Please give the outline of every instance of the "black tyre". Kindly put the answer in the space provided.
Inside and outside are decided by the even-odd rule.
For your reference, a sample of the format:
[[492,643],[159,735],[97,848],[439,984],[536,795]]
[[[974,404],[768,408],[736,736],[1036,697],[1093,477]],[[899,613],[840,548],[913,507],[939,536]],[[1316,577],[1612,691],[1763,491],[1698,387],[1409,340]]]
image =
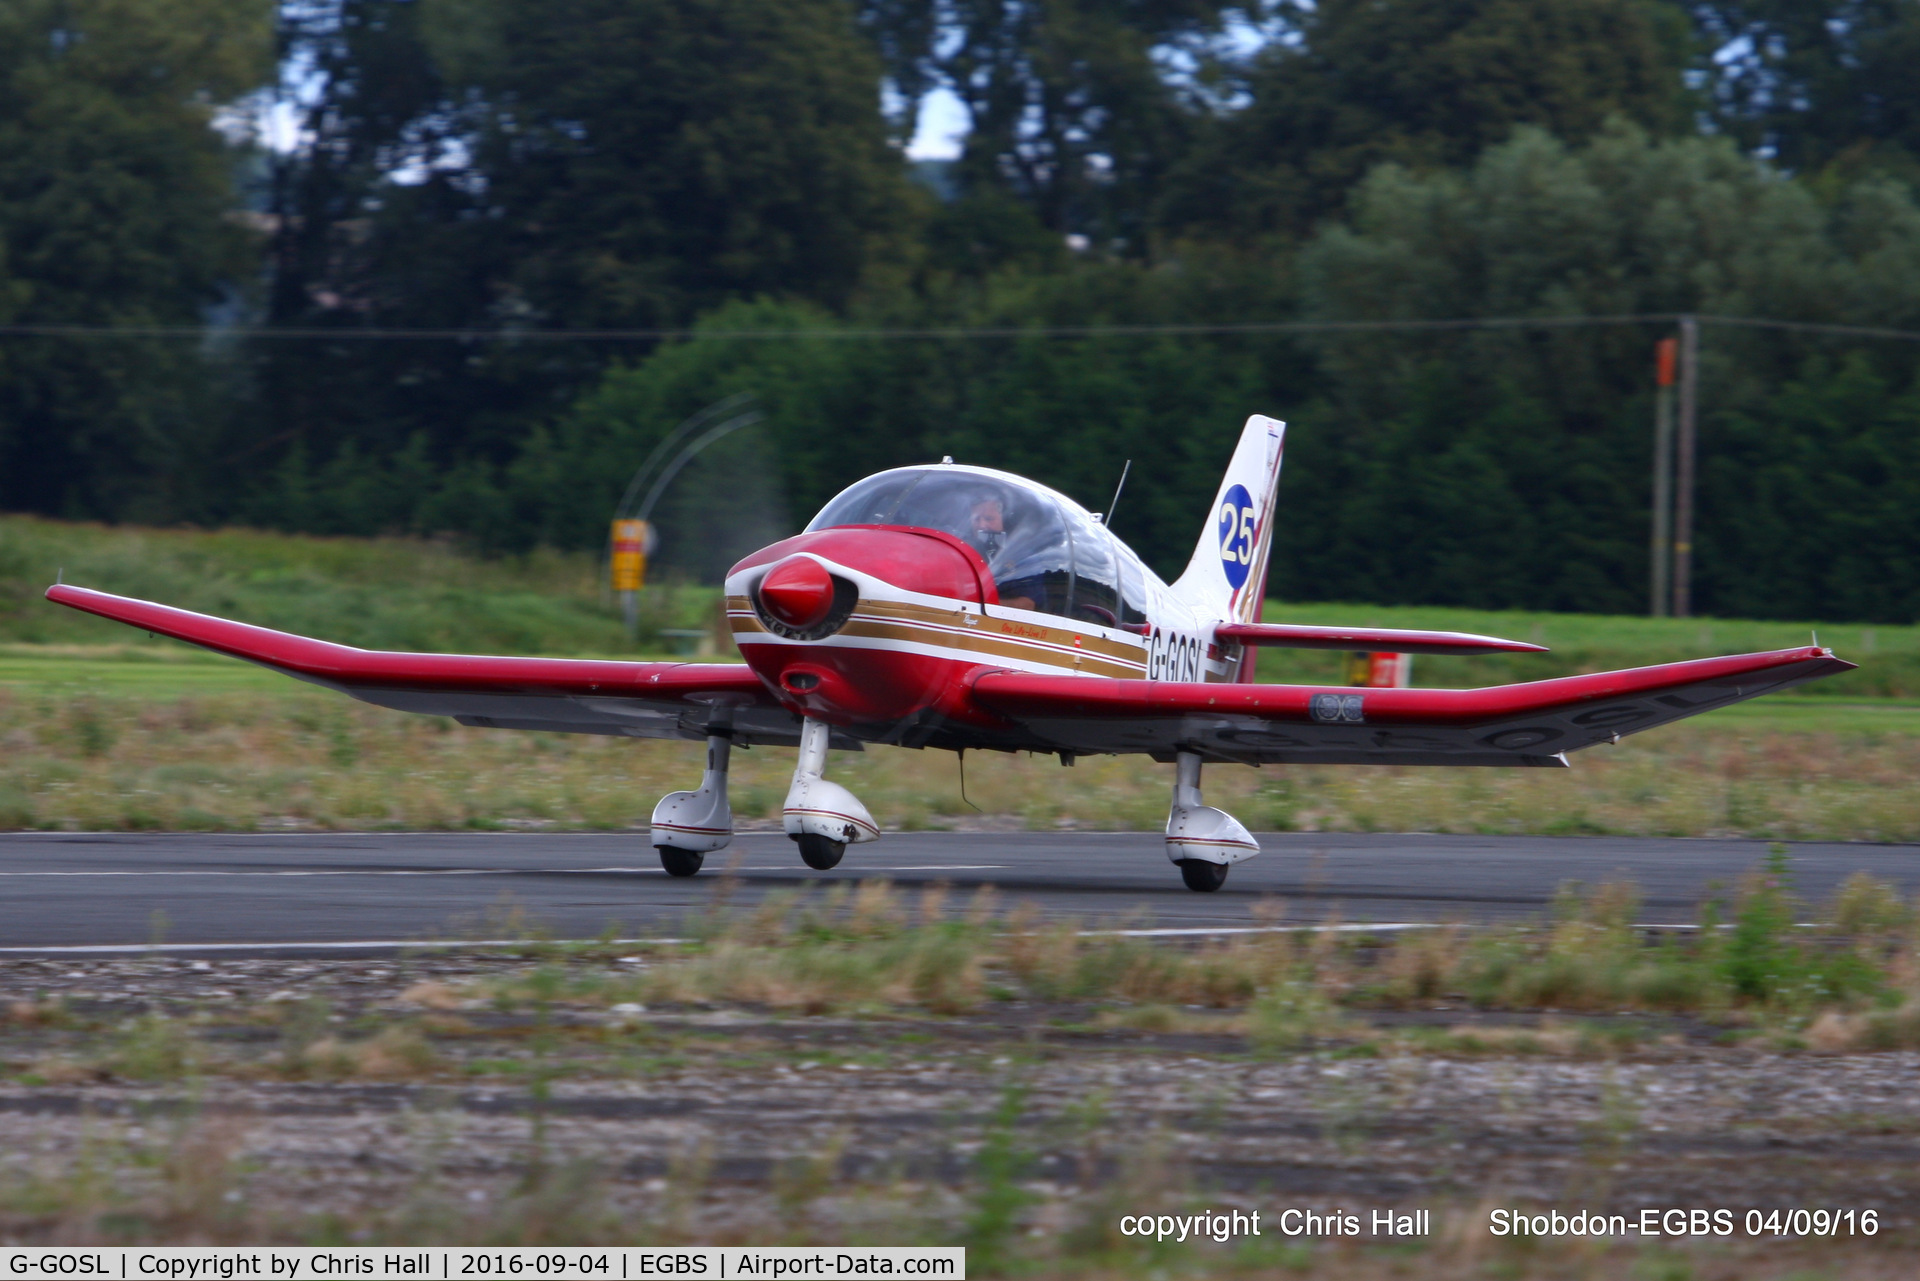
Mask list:
[[664,870],[672,877],[692,877],[701,871],[704,859],[703,852],[689,851],[666,845],[656,846]]
[[837,841],[812,833],[804,833],[795,837],[802,858],[806,865],[816,870],[827,870],[833,868],[841,861],[846,847],[845,842]]
[[1230,866],[1197,859],[1185,859],[1178,861],[1184,883],[1191,890],[1198,892],[1211,892],[1220,889],[1227,877]]

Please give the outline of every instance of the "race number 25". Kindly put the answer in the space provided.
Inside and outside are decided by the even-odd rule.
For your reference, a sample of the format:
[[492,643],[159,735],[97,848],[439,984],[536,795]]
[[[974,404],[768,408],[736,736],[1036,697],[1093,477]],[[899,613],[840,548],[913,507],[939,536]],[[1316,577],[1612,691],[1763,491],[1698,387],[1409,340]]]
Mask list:
[[1218,528],[1223,569],[1230,584],[1236,590],[1245,584],[1255,557],[1256,524],[1255,511],[1250,495],[1244,486],[1236,484],[1229,489],[1222,501],[1218,518]]

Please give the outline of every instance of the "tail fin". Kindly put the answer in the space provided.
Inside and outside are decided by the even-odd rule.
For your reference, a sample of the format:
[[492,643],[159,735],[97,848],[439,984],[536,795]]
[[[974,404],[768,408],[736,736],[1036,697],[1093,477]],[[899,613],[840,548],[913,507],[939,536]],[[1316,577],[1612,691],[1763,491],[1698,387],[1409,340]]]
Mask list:
[[1285,423],[1256,414],[1248,419],[1213,504],[1211,515],[1185,572],[1172,586],[1175,595],[1205,613],[1227,622],[1249,623],[1258,621],[1266,582],[1276,490],[1281,464]]

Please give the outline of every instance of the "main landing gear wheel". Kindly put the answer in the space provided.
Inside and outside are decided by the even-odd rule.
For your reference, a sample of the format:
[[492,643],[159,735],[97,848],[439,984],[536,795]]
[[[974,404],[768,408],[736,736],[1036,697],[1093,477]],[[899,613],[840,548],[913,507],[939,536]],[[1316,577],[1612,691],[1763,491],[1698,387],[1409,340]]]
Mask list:
[[1184,883],[1190,890],[1198,892],[1210,892],[1218,890],[1225,882],[1229,869],[1229,865],[1197,859],[1182,859],[1178,863]]
[[846,842],[836,841],[814,833],[802,833],[795,837],[802,858],[806,865],[816,870],[829,870],[840,862],[845,852]]
[[656,847],[663,867],[669,876],[680,878],[692,877],[701,871],[704,859],[702,852],[684,850],[672,846],[662,845]]

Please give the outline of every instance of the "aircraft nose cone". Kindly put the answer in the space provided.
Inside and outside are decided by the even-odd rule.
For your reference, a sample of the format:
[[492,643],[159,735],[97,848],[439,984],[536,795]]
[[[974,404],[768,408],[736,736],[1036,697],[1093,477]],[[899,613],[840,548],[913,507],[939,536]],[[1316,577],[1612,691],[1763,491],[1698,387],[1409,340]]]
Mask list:
[[794,556],[775,567],[762,581],[759,587],[761,602],[768,613],[789,626],[801,629],[812,627],[825,619],[833,603],[834,587],[831,577],[817,561],[804,556]]

